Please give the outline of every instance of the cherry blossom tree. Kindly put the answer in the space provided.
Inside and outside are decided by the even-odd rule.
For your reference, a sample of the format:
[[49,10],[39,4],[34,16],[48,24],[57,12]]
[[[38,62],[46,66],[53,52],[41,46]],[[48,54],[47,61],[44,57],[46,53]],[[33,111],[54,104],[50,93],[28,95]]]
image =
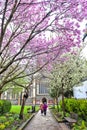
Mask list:
[[79,47],[81,43],[79,24],[82,20],[87,18],[87,10],[86,12],[87,1],[83,0],[72,0],[74,1],[66,0],[26,0],[28,1],[22,0],[0,0],[0,93],[2,93],[2,88],[9,82],[11,82],[16,78],[23,76],[22,74],[28,70],[28,69],[31,70],[34,68],[33,71],[29,71],[27,75],[26,76],[32,75],[34,74],[46,65],[48,65],[49,71],[51,66],[50,64],[54,61],[60,59],[61,54],[72,50],[73,47]]

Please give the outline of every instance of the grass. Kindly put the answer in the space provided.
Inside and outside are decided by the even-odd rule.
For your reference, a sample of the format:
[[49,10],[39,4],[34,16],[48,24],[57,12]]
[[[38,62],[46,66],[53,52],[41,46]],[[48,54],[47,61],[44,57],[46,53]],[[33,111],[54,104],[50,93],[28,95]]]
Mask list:
[[[19,105],[12,105],[10,112],[12,113],[16,113],[19,114],[21,109],[21,106]],[[27,108],[29,108],[29,106],[25,106],[24,109],[24,114],[28,113],[27,112]]]
[[[12,113],[16,113],[19,114],[21,109],[21,106],[19,105],[12,105],[10,112]],[[32,106],[25,106],[24,109],[24,114],[27,114],[27,108],[33,109],[32,108]],[[35,106],[35,110],[38,111],[39,110],[39,106]]]

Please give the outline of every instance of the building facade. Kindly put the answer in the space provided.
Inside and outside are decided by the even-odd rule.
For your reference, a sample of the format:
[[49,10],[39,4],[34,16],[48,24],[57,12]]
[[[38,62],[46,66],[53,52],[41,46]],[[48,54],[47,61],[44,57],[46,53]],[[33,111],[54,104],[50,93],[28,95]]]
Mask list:
[[49,104],[53,104],[53,99],[50,97],[49,92],[49,81],[47,77],[46,77],[42,74],[36,74],[34,78],[33,84],[30,89],[29,96],[26,102],[26,106],[28,104],[38,105],[44,100]]
[[74,86],[73,88],[73,92],[74,98],[79,99],[87,99],[87,81],[83,81],[85,82],[81,82],[83,83],[79,86]]
[[[47,103],[48,104],[53,104],[53,99],[50,97],[49,92],[49,82],[48,78],[44,76],[45,75],[38,73],[40,74],[36,74],[34,77],[33,83],[30,88],[29,91],[29,96],[27,100],[26,101],[26,105],[39,105],[44,99]],[[13,93],[12,92],[10,88],[9,90],[3,93],[2,95],[2,99],[7,99],[11,101],[11,103],[16,105],[18,104],[19,106],[22,102],[24,92],[19,92],[15,94]]]

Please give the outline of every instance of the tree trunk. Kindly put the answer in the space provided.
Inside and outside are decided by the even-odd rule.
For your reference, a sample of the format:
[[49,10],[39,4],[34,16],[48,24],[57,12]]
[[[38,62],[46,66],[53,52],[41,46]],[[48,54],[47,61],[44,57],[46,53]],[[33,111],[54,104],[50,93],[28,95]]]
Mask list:
[[64,98],[64,92],[63,88],[64,84],[62,82],[62,104],[63,114],[65,117],[65,111]]
[[19,119],[23,119],[23,113],[26,100],[23,96],[23,101],[21,107],[20,114],[19,115]]
[[58,113],[59,112],[58,101],[58,97],[56,97],[57,109]]
[[28,93],[24,94],[23,99],[21,106],[20,114],[19,115],[19,119],[23,119],[23,113],[26,101],[27,97],[28,99],[28,94],[26,94]]
[[54,98],[53,103],[53,107],[55,110],[56,100],[55,102],[56,99]]
[[0,94],[0,100],[1,98],[1,92]]

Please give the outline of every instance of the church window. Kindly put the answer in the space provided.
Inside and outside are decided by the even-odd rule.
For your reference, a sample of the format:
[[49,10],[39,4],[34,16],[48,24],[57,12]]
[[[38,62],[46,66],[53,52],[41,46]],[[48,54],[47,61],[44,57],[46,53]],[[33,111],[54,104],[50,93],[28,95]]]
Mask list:
[[41,94],[48,93],[48,86],[47,85],[49,84],[42,82],[40,82],[39,87],[39,94]]

